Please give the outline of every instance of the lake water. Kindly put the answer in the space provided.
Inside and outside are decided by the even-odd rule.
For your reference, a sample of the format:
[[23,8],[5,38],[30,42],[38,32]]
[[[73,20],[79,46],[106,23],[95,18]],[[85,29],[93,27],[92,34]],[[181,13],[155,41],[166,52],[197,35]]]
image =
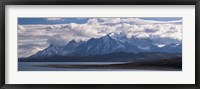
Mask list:
[[111,71],[126,70],[131,70],[129,69],[105,69],[87,68],[88,69],[80,68],[59,68],[45,67],[35,66],[38,65],[42,65],[40,66],[45,65],[100,65],[104,64],[102,65],[109,64],[116,64],[127,63],[125,62],[18,62],[18,71]]

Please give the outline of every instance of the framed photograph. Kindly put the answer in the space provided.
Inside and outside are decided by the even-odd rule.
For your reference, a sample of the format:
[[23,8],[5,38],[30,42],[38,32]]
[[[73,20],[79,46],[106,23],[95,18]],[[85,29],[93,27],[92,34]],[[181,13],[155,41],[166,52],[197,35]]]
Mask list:
[[48,1],[44,0],[39,1],[9,0],[7,1],[1,1],[1,41],[1,64],[0,69],[1,77],[1,88],[10,89],[44,88],[61,89],[69,88],[70,89],[79,88],[121,88],[140,89],[146,88],[158,89],[162,88],[171,89],[191,89],[200,88],[199,73],[199,59],[198,55],[199,47],[198,37],[199,39],[200,4],[199,0],[139,0],[125,0],[121,1],[117,0],[82,0],[52,0]]

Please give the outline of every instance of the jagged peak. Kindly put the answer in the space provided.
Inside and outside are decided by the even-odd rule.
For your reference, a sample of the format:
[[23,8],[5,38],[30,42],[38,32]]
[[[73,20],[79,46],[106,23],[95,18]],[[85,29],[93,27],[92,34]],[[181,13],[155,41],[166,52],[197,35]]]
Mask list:
[[112,39],[112,36],[111,38],[110,33],[100,38],[101,39],[105,42],[107,42],[107,41]]
[[53,46],[55,45],[51,44],[47,47],[55,47]]
[[101,37],[103,38],[111,38],[110,34],[111,36],[111,33],[109,33],[104,36]]
[[68,42],[70,43],[77,43],[74,39],[70,41]]

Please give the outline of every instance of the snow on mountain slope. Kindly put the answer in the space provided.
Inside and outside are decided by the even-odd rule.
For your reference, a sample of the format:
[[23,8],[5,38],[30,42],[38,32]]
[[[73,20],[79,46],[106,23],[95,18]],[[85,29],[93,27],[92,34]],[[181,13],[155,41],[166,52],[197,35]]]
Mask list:
[[178,45],[174,43],[168,44],[164,46],[160,47],[158,45],[157,46],[155,42],[148,38],[139,38],[132,36],[131,38],[123,37],[124,36],[120,37],[114,36],[112,38],[111,34],[108,34],[104,36],[99,38],[92,38],[87,41],[83,42],[76,42],[75,40],[71,40],[67,45],[63,46],[57,46],[51,45],[42,51],[41,51],[31,57],[53,56],[56,55],[64,55],[62,56],[71,55],[99,55],[112,53],[121,52],[135,53],[142,52],[166,52],[177,53],[181,53],[182,49],[182,44]]

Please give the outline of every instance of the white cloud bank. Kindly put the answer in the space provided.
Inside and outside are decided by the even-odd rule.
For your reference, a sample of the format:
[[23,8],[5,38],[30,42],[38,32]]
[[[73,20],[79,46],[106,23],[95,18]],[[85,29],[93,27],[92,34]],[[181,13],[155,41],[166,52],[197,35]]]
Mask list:
[[59,18],[55,17],[57,18],[53,17],[49,17],[51,18],[46,18],[47,21],[55,21],[64,20],[64,18]]
[[[73,39],[77,41],[81,40],[85,41],[93,37],[93,38],[97,38],[103,36],[107,34],[112,33],[123,35],[129,37],[133,36],[140,37],[146,37],[164,39],[168,38],[176,40],[182,40],[182,22],[181,20],[175,21],[159,21],[145,20],[137,18],[90,18],[87,23],[83,24],[72,23],[66,24],[44,25],[18,25],[18,57],[27,57],[36,53],[41,50],[45,49],[50,44],[56,45],[60,45],[61,46],[66,44]],[[51,20],[62,20],[59,18],[51,18]]]

